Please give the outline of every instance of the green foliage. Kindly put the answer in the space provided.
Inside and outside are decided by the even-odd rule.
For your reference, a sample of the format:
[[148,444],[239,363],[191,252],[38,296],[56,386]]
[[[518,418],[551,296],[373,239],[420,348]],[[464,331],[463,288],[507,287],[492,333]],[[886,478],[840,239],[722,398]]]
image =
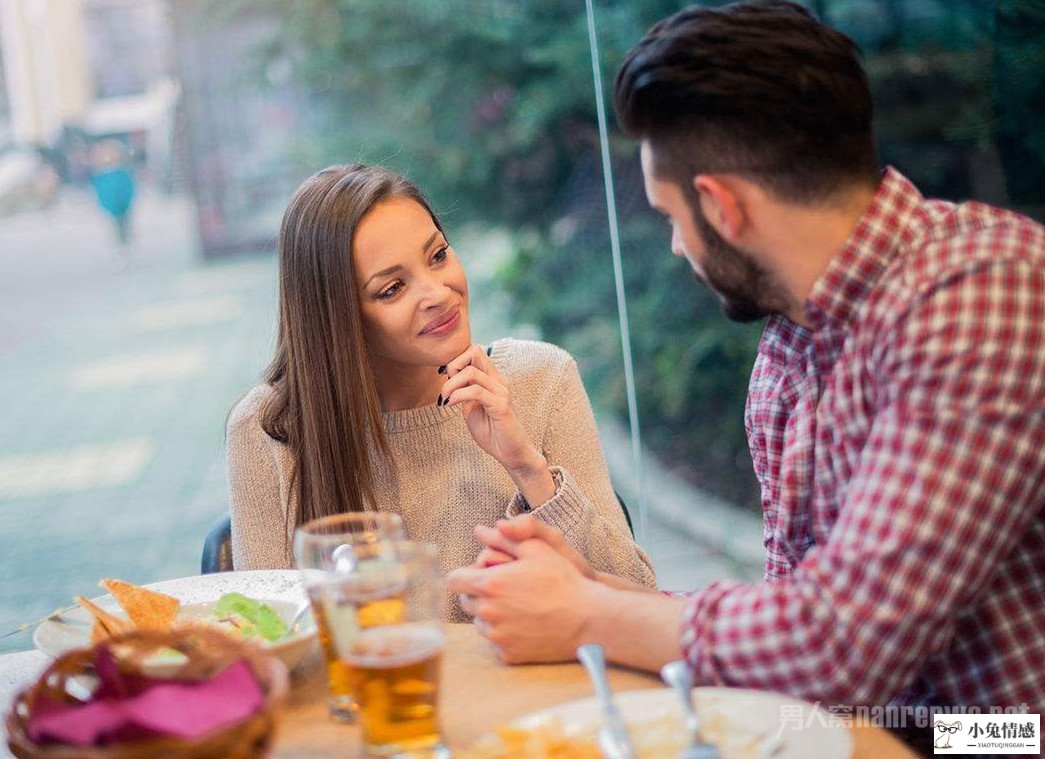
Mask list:
[[[548,224],[555,216],[553,189],[565,182],[577,157],[598,146],[591,89],[591,68],[583,3],[552,0],[526,2],[457,0],[418,3],[413,0],[305,0],[292,4],[271,0],[271,9],[280,15],[279,53],[293,62],[296,73],[322,103],[327,116],[319,129],[305,137],[315,162],[352,159],[383,163],[405,171],[430,194],[438,208],[461,209],[464,217],[499,224]],[[605,14],[604,25],[634,27],[631,4],[620,3]],[[613,77],[608,64],[604,76]]]
[[1045,184],[1040,180],[1045,174],[1045,4],[1037,0],[998,0],[996,38],[992,81],[997,112],[997,141],[1005,171],[1008,192],[1013,202],[1035,207],[1026,209],[1040,219],[1045,216]]

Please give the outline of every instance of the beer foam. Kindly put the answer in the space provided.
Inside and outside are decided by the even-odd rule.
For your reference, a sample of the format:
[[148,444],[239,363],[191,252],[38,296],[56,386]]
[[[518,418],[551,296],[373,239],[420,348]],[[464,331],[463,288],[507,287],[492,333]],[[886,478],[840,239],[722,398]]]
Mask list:
[[351,645],[351,650],[341,653],[340,658],[353,666],[378,669],[406,666],[435,656],[443,649],[445,638],[443,631],[430,623],[416,623],[377,627],[360,630]]
[[404,597],[408,589],[408,582],[401,577],[386,574],[378,575],[371,574],[346,577],[330,576],[306,585],[306,589],[311,598],[324,598],[339,605],[348,604],[358,605],[393,597]]

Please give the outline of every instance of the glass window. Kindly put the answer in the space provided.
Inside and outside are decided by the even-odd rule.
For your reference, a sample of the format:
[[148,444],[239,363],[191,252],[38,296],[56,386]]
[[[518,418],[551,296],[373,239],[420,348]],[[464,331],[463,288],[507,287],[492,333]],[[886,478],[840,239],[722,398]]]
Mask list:
[[[761,575],[760,499],[743,435],[743,401],[761,326],[729,323],[683,262],[669,254],[669,230],[647,207],[634,143],[620,135],[612,109],[612,80],[625,53],[654,22],[684,6],[667,0],[240,0],[10,0],[0,4],[0,388],[6,401],[0,415],[0,635],[94,589],[101,576],[145,582],[196,573],[205,531],[227,508],[224,438],[225,416],[271,359],[276,324],[274,238],[286,201],[305,176],[329,164],[364,160],[401,171],[427,190],[471,277],[475,337],[484,343],[508,335],[558,343],[575,355],[596,413],[613,481],[657,567],[662,587],[685,589],[724,575],[754,579]],[[929,196],[984,200],[1045,219],[1045,14],[1033,0],[938,2],[931,0],[819,0],[808,5],[861,44],[875,97],[880,158],[906,172]],[[106,207],[97,177],[104,167],[130,177],[131,211],[123,223]],[[30,646],[26,634],[0,638],[0,651]]]

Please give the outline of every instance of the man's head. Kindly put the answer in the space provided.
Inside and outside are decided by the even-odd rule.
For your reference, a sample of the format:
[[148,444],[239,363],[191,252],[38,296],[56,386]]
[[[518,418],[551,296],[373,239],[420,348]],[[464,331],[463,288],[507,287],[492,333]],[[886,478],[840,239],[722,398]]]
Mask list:
[[855,44],[846,36],[817,22],[802,6],[780,0],[734,4],[715,9],[692,6],[658,23],[627,56],[616,79],[616,110],[624,131],[642,142],[643,168],[651,203],[671,218],[673,229],[672,250],[688,258],[699,276],[718,293],[729,316],[746,321],[781,309],[784,297],[759,250],[743,248],[744,225],[758,215],[751,203],[765,202],[813,207],[830,205],[850,188],[876,186],[879,176],[872,129],[872,100]]

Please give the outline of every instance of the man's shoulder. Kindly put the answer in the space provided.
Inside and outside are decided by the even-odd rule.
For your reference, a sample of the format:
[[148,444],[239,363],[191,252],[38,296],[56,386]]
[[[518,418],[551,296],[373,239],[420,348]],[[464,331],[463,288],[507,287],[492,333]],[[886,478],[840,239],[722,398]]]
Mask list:
[[974,274],[988,267],[1045,266],[1045,227],[1026,216],[979,202],[953,203],[929,199],[922,206],[909,236],[911,247],[898,261],[900,281],[914,292],[924,292],[948,280]]

